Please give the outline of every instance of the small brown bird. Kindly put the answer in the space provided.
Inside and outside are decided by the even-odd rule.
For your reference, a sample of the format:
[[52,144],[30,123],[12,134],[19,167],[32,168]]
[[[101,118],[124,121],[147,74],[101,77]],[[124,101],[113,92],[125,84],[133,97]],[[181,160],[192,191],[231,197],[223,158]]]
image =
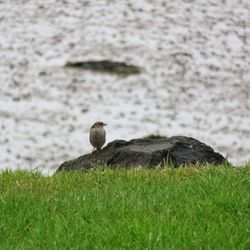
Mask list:
[[103,127],[108,125],[100,121],[98,121],[93,124],[90,129],[90,134],[89,138],[90,142],[94,148],[93,151],[94,151],[95,147],[97,150],[101,150],[102,147],[105,143],[106,137],[106,133]]

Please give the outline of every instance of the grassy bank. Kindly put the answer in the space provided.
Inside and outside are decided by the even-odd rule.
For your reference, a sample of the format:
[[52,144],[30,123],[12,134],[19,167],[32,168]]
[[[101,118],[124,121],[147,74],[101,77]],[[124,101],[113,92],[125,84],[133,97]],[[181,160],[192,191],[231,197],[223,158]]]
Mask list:
[[144,249],[249,249],[250,245],[250,165],[244,168],[238,169],[226,167],[217,167],[153,170],[110,170],[98,169],[85,173],[60,173],[50,177],[43,176],[38,173],[19,172],[11,172],[5,171],[0,174],[0,249]]

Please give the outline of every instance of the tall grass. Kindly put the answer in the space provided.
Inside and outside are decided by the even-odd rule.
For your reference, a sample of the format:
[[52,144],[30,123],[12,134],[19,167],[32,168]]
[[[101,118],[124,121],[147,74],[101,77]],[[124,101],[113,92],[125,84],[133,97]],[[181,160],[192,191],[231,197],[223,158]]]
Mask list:
[[59,173],[47,178],[38,173],[32,173],[19,171],[15,172],[5,171],[0,174],[0,249],[250,249],[250,165],[243,168],[231,168],[224,166],[216,167],[210,166],[203,168],[190,168],[175,169],[171,168],[151,170],[113,170],[102,168],[95,169],[85,173],[79,172]]

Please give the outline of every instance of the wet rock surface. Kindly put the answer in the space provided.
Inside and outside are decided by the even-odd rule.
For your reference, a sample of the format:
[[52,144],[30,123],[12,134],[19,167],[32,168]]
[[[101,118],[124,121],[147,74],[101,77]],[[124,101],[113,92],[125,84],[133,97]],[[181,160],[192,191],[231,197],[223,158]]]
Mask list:
[[99,151],[83,155],[76,159],[62,163],[56,172],[64,171],[79,170],[87,170],[98,165],[103,165],[111,167],[123,167],[127,168],[136,167],[146,167],[153,168],[160,164],[170,163],[175,167],[179,167],[186,164],[194,164],[198,163],[203,164],[210,163],[218,165],[227,160],[220,154],[216,152],[209,146],[191,137],[179,136],[175,136],[168,138],[154,138],[134,139],[129,141],[121,140],[116,140],[109,143],[106,147]]
[[132,65],[122,62],[116,62],[105,60],[101,61],[97,61],[91,60],[93,61],[85,61],[71,62],[67,62],[64,67],[74,68],[78,68],[84,70],[88,70],[95,71],[112,74],[116,74],[122,76],[127,76],[135,74],[140,74],[141,70],[138,66]]

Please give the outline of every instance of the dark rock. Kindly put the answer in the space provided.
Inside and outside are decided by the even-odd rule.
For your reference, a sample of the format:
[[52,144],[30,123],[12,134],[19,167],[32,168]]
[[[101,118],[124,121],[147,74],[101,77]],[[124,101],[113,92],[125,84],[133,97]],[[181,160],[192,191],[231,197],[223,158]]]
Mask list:
[[143,138],[144,139],[167,139],[167,137],[162,135],[157,135],[151,134],[153,135],[149,135]]
[[119,75],[126,76],[134,74],[138,74],[142,71],[141,70],[138,66],[132,65],[127,64],[123,62],[116,62],[105,60],[101,61],[93,61],[67,62],[64,67],[69,67],[78,68],[82,69],[87,70],[99,71],[105,73],[117,74]]
[[57,171],[82,170],[86,170],[96,166],[97,165],[103,165],[113,167],[123,167],[127,168],[134,167],[147,167],[152,168],[160,164],[162,165],[171,163],[175,167],[179,167],[186,164],[192,164],[201,163],[199,164],[211,163],[217,165],[227,161],[221,154],[215,152],[212,148],[197,140],[189,137],[179,136],[175,136],[167,139],[165,138],[156,138],[134,139],[130,141],[118,140],[109,143],[106,147],[99,151],[95,151],[91,154],[83,155],[76,159],[62,163],[59,167]]

